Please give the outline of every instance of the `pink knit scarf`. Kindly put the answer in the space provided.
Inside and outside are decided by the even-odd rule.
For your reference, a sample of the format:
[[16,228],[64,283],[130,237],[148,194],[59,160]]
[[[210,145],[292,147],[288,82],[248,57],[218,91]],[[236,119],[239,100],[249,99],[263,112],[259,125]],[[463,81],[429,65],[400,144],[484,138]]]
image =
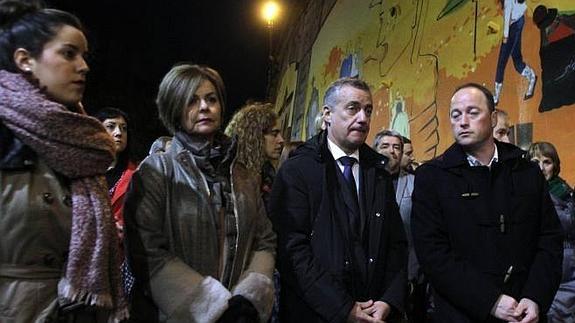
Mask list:
[[127,305],[123,292],[119,269],[118,243],[109,200],[106,180],[103,175],[114,158],[114,146],[112,140],[98,120],[79,113],[69,111],[65,107],[46,98],[37,86],[32,84],[21,75],[0,70],[0,120],[25,144],[30,147],[56,172],[70,179],[72,199],[72,230],[65,274],[59,285],[59,296],[67,302],[79,302],[112,310],[112,319],[118,321],[127,317]]

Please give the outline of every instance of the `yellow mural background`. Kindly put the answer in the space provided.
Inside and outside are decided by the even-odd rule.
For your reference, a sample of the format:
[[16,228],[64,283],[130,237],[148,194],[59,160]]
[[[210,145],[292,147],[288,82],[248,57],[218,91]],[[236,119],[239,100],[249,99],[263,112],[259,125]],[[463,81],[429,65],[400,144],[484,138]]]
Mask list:
[[[440,19],[438,18],[447,1],[429,0],[339,0],[333,8],[320,31],[312,49],[306,93],[305,109],[309,108],[315,87],[320,108],[327,85],[339,77],[342,64],[346,58],[353,60],[353,68],[372,88],[375,109],[368,144],[379,130],[390,127],[391,123],[413,141],[417,160],[427,160],[440,154],[453,143],[448,118],[449,101],[453,90],[457,85],[472,81],[493,89],[496,67],[503,27],[503,12],[498,0],[463,0],[459,7]],[[562,161],[562,176],[571,184],[575,183],[575,144],[572,139],[575,134],[575,105],[563,107],[542,113],[537,111],[541,97],[541,70],[539,54],[539,31],[532,20],[533,9],[541,4],[564,11],[575,11],[575,1],[567,0],[543,1],[526,0],[528,6],[522,40],[522,52],[525,62],[535,70],[539,77],[534,96],[528,100],[522,100],[526,85],[509,60],[506,70],[503,90],[498,107],[509,113],[512,124],[533,123],[533,141],[549,141],[557,147]],[[306,112],[299,132],[291,137],[305,139],[312,135],[307,125],[316,116]],[[283,79],[296,80],[297,71],[288,69]],[[285,86],[278,89],[278,101],[282,97]],[[295,91],[294,80],[291,85]]]

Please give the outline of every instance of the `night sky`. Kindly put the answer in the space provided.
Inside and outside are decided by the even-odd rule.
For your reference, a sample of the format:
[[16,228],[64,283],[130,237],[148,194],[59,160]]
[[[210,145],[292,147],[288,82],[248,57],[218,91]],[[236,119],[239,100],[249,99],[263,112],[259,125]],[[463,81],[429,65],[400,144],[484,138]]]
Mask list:
[[90,69],[84,104],[90,114],[105,106],[116,107],[129,113],[132,149],[137,159],[145,157],[150,144],[158,136],[167,134],[157,117],[157,112],[154,102],[160,81],[174,63],[185,61],[209,65],[220,72],[226,85],[228,102],[225,120],[229,120],[231,113],[248,99],[266,100],[268,56],[268,36],[265,24],[260,18],[258,9],[259,1],[250,0],[200,1],[189,0],[141,1],[107,0],[98,1],[88,0],[47,0],[48,6],[68,11],[77,15],[86,27],[90,51],[89,59]]

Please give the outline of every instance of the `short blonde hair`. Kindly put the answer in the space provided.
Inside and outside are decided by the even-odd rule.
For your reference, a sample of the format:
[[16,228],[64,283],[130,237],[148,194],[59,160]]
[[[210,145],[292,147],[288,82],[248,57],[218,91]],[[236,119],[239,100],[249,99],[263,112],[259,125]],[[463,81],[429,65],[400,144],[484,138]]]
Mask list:
[[183,109],[189,105],[193,96],[203,80],[207,80],[211,82],[216,89],[221,108],[222,115],[225,110],[225,89],[223,81],[218,72],[210,67],[184,63],[175,65],[164,77],[160,84],[156,102],[160,119],[169,132],[173,134],[181,128],[181,119]]

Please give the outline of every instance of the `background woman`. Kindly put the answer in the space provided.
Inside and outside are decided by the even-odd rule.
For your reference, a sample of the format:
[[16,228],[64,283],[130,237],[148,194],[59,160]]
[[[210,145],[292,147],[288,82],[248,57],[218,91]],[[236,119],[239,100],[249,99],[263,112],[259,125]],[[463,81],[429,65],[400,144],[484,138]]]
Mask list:
[[104,108],[97,112],[95,116],[104,126],[107,132],[112,136],[115,146],[115,160],[106,173],[106,180],[108,185],[115,222],[118,230],[120,239],[123,239],[123,229],[124,225],[123,214],[123,207],[126,193],[133,173],[137,166],[130,158],[130,154],[129,119],[126,113],[118,109],[112,108]]
[[87,49],[87,42],[78,19],[65,12],[41,8],[30,1],[0,1],[0,210],[0,322],[29,322],[62,321],[86,322],[105,321],[109,318],[117,321],[126,317],[127,312],[120,281],[118,261],[118,245],[108,200],[106,183],[103,176],[113,159],[114,151],[113,143],[103,127],[96,119],[86,116],[80,104],[83,94],[88,67],[84,59]]
[[132,185],[125,204],[127,244],[137,281],[141,284],[134,296],[134,321],[204,322],[265,322],[270,313],[273,300],[273,284],[271,278],[274,266],[275,238],[261,200],[257,181],[241,162],[235,161],[235,143],[221,133],[220,129],[225,101],[223,81],[215,70],[197,65],[182,64],[171,69],[161,82],[157,99],[160,118],[166,127],[174,136],[171,146],[165,153],[147,156],[133,176]]
[[560,286],[547,315],[549,322],[575,322],[575,203],[573,199],[573,191],[565,181],[559,176],[560,170],[560,160],[556,149],[551,143],[545,142],[538,142],[531,145],[529,152],[532,161],[538,163],[549,185],[549,191],[556,210],[565,233],[562,279]]
[[238,145],[237,160],[244,164],[248,170],[252,172],[254,176],[259,176],[261,181],[261,192],[266,208],[272,186],[277,164],[281,154],[284,142],[276,115],[271,104],[254,102],[256,103],[249,103],[239,110],[233,117],[225,131],[226,135],[231,136],[237,136]]

